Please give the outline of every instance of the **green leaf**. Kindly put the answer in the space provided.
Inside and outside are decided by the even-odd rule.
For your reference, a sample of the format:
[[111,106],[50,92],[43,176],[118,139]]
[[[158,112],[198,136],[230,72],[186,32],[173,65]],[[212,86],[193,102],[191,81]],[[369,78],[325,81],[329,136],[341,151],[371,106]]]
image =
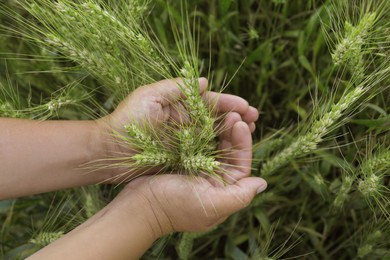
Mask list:
[[313,78],[316,78],[314,71],[310,63],[305,56],[301,55],[300,57],[299,55],[299,61],[302,66],[308,71],[310,72]]
[[329,153],[319,150],[318,149],[315,153],[321,157],[324,161],[326,161],[332,165],[339,168],[344,169],[351,169],[352,167],[348,162],[341,158]]
[[266,231],[268,231],[270,229],[271,225],[270,221],[265,211],[259,208],[256,208],[254,214],[256,218],[260,223],[261,227]]
[[263,67],[268,65],[272,57],[272,43],[270,42],[265,42],[257,47],[255,50],[250,53],[245,63],[246,65],[250,65],[257,61],[261,61]]
[[232,0],[221,0],[219,4],[221,15],[222,17],[225,16],[225,15],[229,9],[232,3]]
[[233,242],[229,239],[226,245],[225,249],[225,253],[228,257],[229,255],[229,259],[240,260],[244,260],[248,259],[247,255],[239,248],[236,246],[235,246]]
[[234,244],[236,245],[240,245],[247,241],[248,241],[249,238],[247,234],[244,234],[234,237]]
[[37,251],[37,248],[32,244],[25,244],[13,249],[10,251],[5,255],[5,259],[16,259],[14,260],[24,259]]
[[352,120],[352,123],[365,126],[367,127],[374,128],[386,127],[390,126],[390,116],[385,116],[387,117],[376,119],[358,119]]
[[12,206],[14,202],[14,200],[7,200],[3,201],[0,201],[0,214],[2,214],[7,213]]

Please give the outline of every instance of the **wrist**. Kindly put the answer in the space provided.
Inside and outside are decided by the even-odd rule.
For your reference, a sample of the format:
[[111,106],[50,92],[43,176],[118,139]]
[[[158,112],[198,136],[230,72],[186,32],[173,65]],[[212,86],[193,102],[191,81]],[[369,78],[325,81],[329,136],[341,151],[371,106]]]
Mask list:
[[107,116],[93,121],[94,125],[94,138],[92,138],[92,141],[96,143],[98,147],[99,147],[98,152],[95,156],[97,160],[106,159],[113,155],[113,151],[115,150],[115,145],[112,141],[112,136],[110,128],[109,118]]
[[[127,215],[139,216],[140,220],[143,224],[148,229],[154,240],[174,232],[174,229],[170,220],[164,209],[162,204],[148,185],[149,177],[139,177],[138,179],[134,180],[125,187],[115,200],[122,200],[127,202],[122,204],[124,208],[120,211],[125,215]],[[137,214],[133,215],[135,211]],[[151,181],[153,181],[152,177]]]
[[100,165],[101,170],[98,172],[104,172],[103,176],[107,176],[102,181],[106,183],[118,183],[127,182],[135,177],[159,172],[161,168],[157,166],[155,167],[146,167],[142,168],[138,167],[131,167],[134,159],[131,157],[136,153],[136,149],[126,136],[127,132],[124,127],[125,123],[111,114],[94,121],[97,129],[98,135],[96,138],[101,148],[100,150],[103,151],[98,159],[97,167]]
[[[92,136],[91,140],[97,148],[95,151],[93,158],[89,163],[91,163],[91,167],[96,174],[100,176],[99,183],[117,183],[123,181],[122,178],[117,178],[124,172],[128,172],[129,169],[121,167],[116,164],[120,161],[115,161],[115,158],[121,157],[130,156],[129,151],[125,151],[123,144],[121,144],[120,140],[116,135],[124,134],[118,129],[113,128],[113,124],[112,120],[111,115],[109,115],[93,121],[94,126],[91,128],[93,137]],[[125,176],[122,177],[125,179]]]

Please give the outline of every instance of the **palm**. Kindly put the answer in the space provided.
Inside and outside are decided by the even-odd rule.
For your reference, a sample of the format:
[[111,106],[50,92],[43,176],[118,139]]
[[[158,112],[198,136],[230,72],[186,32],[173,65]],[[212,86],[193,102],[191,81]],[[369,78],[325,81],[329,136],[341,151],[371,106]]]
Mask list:
[[226,182],[217,181],[209,177],[191,176],[180,174],[172,174],[152,176],[143,176],[128,184],[128,188],[133,189],[137,189],[152,201],[155,202],[151,207],[156,207],[162,210],[168,224],[173,223],[172,230],[179,231],[186,231],[205,230],[225,220],[227,216],[248,205],[260,188],[264,189],[266,185],[263,179],[252,177],[248,177],[250,173],[252,140],[249,128],[246,124],[240,121],[234,122],[234,116],[229,119],[232,124],[231,131],[223,133],[223,144],[226,149],[232,149],[231,156],[226,162],[228,166],[223,170],[225,171],[223,176]]
[[157,212],[161,211],[163,217],[159,217],[160,224],[163,226],[171,225],[170,229],[176,231],[195,231],[208,230],[213,226],[222,222],[231,214],[247,206],[256,194],[265,188],[266,184],[262,179],[254,177],[244,177],[235,183],[225,186],[214,183],[205,178],[174,174],[165,174],[167,175],[145,176],[141,177],[128,184],[130,188],[136,188],[146,196],[151,203],[151,207]]
[[[151,85],[144,86],[136,90],[123,101],[121,103],[111,116],[111,120],[110,125],[117,131],[122,131],[123,126],[131,122],[135,122],[141,124],[147,121],[155,127],[160,127],[163,122],[169,120],[180,120],[186,116],[182,113],[181,105],[179,101],[182,97],[181,92],[177,85],[178,79],[174,80],[166,80],[155,83]],[[201,78],[200,83],[200,92],[207,103],[216,108],[218,114],[233,112],[239,113],[243,121],[247,122],[252,132],[255,128],[254,121],[256,121],[258,116],[257,110],[252,107],[249,107],[247,102],[243,99],[235,96],[206,91],[207,85],[207,80]]]

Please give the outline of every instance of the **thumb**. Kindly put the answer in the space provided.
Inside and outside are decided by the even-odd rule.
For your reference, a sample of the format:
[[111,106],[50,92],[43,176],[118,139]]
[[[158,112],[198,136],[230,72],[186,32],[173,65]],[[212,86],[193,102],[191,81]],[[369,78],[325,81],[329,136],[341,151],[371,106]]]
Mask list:
[[267,186],[266,180],[258,177],[247,177],[241,179],[234,184],[221,188],[221,194],[215,195],[215,207],[220,214],[225,215],[230,215],[249,205],[255,196],[265,190]]
[[[185,97],[180,88],[180,85],[184,84],[181,78],[178,78],[174,79],[169,79],[160,81],[152,84],[148,86],[149,88],[153,89],[154,95],[155,96],[161,98],[161,99],[160,103],[164,106],[172,104],[181,99],[184,99]],[[206,78],[199,78],[198,81],[199,81],[200,93],[203,93],[207,88],[208,82]]]

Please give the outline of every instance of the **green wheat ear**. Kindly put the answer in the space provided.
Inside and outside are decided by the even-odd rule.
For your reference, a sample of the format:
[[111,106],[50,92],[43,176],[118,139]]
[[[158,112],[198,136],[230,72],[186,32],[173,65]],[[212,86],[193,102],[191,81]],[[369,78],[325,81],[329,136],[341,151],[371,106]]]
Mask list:
[[390,148],[385,148],[380,151],[367,158],[361,165],[361,171],[368,174],[371,173],[376,173],[382,171],[386,171],[390,166]]
[[19,91],[19,86],[11,80],[11,76],[6,73],[6,81],[0,81],[0,116],[14,118],[19,118],[41,120],[46,120],[58,117],[67,118],[63,112],[68,109],[77,108],[78,112],[77,118],[94,118],[94,110],[89,108],[85,103],[94,103],[92,95],[81,82],[81,79],[76,80],[62,87],[57,87],[51,91],[51,97],[41,100],[40,98],[39,103],[34,103],[31,99],[30,94],[24,94],[25,96]]
[[390,149],[388,145],[388,141],[384,139],[382,146],[384,146],[375,153],[366,155],[367,157],[361,163],[359,171],[360,175],[359,174],[357,189],[361,193],[368,203],[373,210],[375,204],[380,208],[383,214],[389,218],[390,216],[389,211],[386,205],[388,205],[390,201],[389,199],[390,191],[386,184],[386,179],[389,175],[390,163]]
[[333,209],[338,210],[342,209],[346,201],[348,200],[351,189],[355,179],[355,177],[347,174],[348,175],[343,176],[341,186],[334,200],[332,205]]
[[[141,13],[132,14],[133,11],[146,11],[150,1],[135,1],[129,2],[120,0],[113,3],[107,3],[101,0],[79,2],[64,0],[54,2],[46,0],[36,0],[28,3],[20,2],[19,4],[38,20],[38,26],[34,21],[28,20],[9,9],[4,13],[19,22],[25,31],[19,34],[46,47],[53,53],[61,53],[63,57],[75,62],[98,80],[119,99],[123,99],[127,94],[137,86],[155,81],[151,75],[155,70],[165,75],[161,68],[165,68],[158,53],[142,27]],[[14,28],[8,28],[11,32],[15,33]],[[146,62],[145,59],[153,62]]]
[[[80,4],[64,0],[54,3],[50,1],[42,0],[36,1],[31,5],[25,4],[26,9],[38,20],[44,25],[42,30],[32,25],[32,30],[40,36],[36,40],[39,44],[44,44],[54,52],[60,53],[68,59],[74,61],[96,78],[114,93],[115,97],[121,98],[121,94],[126,93],[135,88],[136,84],[146,83],[164,78],[182,77],[183,83],[177,86],[182,90],[185,99],[181,100],[190,116],[190,126],[179,124],[172,127],[168,125],[163,127],[169,135],[166,141],[162,141],[155,132],[148,131],[149,127],[130,123],[124,126],[126,134],[118,139],[133,149],[138,153],[122,158],[113,158],[120,162],[111,166],[121,168],[130,166],[135,169],[140,169],[153,166],[162,166],[161,173],[171,169],[195,175],[203,172],[212,176],[218,176],[216,171],[220,169],[220,164],[216,159],[214,140],[217,135],[214,129],[216,119],[202,99],[199,92],[199,67],[196,57],[196,51],[194,46],[182,47],[178,63],[172,58],[142,30],[142,26],[135,21],[125,26],[123,20],[110,8],[104,5],[103,1],[91,2]],[[49,117],[61,108],[68,105],[78,103],[67,97],[60,96],[34,109],[34,113],[47,113]],[[39,233],[31,242],[43,246],[62,236],[63,232],[51,232],[47,230]],[[87,217],[92,216],[100,206],[95,203],[96,198],[93,193],[85,193],[83,197],[84,212]],[[200,137],[194,142],[194,136]]]
[[185,260],[189,259],[191,253],[193,248],[194,239],[196,238],[195,235],[197,233],[192,233],[186,232],[188,233],[183,233],[176,247],[176,250],[180,260]]
[[13,83],[10,78],[10,77],[7,72],[6,81],[4,82],[1,81],[4,79],[0,79],[0,117],[20,118],[24,118],[26,117],[20,110],[22,107],[19,94],[17,88],[14,87]]
[[344,65],[351,71],[355,73],[359,80],[363,80],[364,76],[364,61],[363,61],[366,50],[364,50],[364,46],[369,38],[370,31],[375,24],[377,19],[377,15],[374,11],[373,13],[368,13],[364,15],[356,26],[353,26],[348,20],[345,24],[345,34],[344,36],[335,47],[331,56],[335,65],[340,66]]
[[83,210],[85,214],[86,219],[90,218],[103,208],[104,205],[102,201],[99,186],[95,185],[91,186],[83,187],[80,191],[76,191],[80,193],[80,202],[81,200]]
[[19,118],[20,116],[20,115],[16,109],[8,102],[1,102],[0,105],[0,117],[6,117],[15,118]]
[[195,239],[200,238],[213,232],[215,228],[205,232],[188,232],[182,233],[179,241],[176,245],[176,251],[178,255],[180,260],[186,260],[190,258],[192,252],[194,241]]
[[390,231],[388,223],[388,219],[382,217],[380,218],[372,218],[365,222],[362,228],[358,229],[353,236],[356,241],[356,257],[360,259],[384,259],[383,257],[389,253],[388,247],[390,244]]
[[[147,34],[142,18],[130,20],[121,16],[120,6],[127,7],[126,1],[120,1],[112,6],[108,5],[103,1],[88,1],[81,3],[64,0],[54,3],[47,0],[37,0],[30,3],[20,4],[28,11],[43,25],[42,29],[19,17],[23,24],[27,25],[32,39],[48,46],[54,51],[62,53],[66,57],[76,62],[113,91],[118,96],[135,88],[135,84],[146,83],[164,78],[169,78],[181,77],[183,83],[177,84],[184,96],[182,101],[188,113],[191,121],[189,126],[181,125],[176,125],[168,131],[170,143],[163,142],[154,135],[149,133],[140,126],[131,124],[124,126],[128,136],[119,139],[134,146],[137,154],[123,159],[127,166],[132,161],[133,166],[140,168],[161,165],[168,169],[184,170],[193,174],[202,171],[214,175],[220,164],[215,158],[215,139],[217,135],[214,129],[216,119],[203,101],[199,91],[199,69],[197,54],[196,42],[192,36],[188,20],[184,19],[183,26],[184,30],[183,35],[179,35],[178,28],[173,26],[173,33],[177,42],[179,57],[174,59],[160,44]],[[61,100],[46,103],[46,108],[50,111],[67,104],[69,100]],[[147,79],[140,82],[139,78]],[[167,129],[171,126],[163,126]],[[196,141],[192,140],[197,136]],[[88,12],[88,16],[83,15]]]
[[[362,102],[366,102],[371,98],[387,88],[383,83],[388,79],[390,75],[389,67],[390,59],[381,57],[387,57],[386,51],[377,46],[384,41],[383,35],[385,35],[389,25],[378,23],[385,13],[376,13],[375,10],[371,10],[374,6],[369,4],[367,8],[362,2],[360,8],[368,13],[362,16],[355,27],[348,22],[344,28],[335,27],[343,32],[336,32],[335,41],[328,36],[329,43],[336,41],[335,49],[333,50],[331,55],[335,64],[338,66],[342,65],[349,66],[351,72],[346,82],[347,87],[342,94],[340,99],[335,103],[337,88],[331,96],[324,107],[318,106],[318,109],[324,111],[314,111],[310,127],[297,136],[296,140],[274,156],[269,159],[262,165],[261,172],[262,176],[268,176],[295,159],[302,157],[317,150],[319,144],[323,142],[325,136],[350,120],[351,114],[363,104],[358,102],[368,93],[368,97]],[[343,67],[336,71],[343,76]],[[331,5],[338,6],[338,2],[331,1]],[[324,29],[328,28],[332,28],[332,25],[323,25]],[[348,15],[347,10],[342,9],[343,15]],[[369,65],[379,63],[377,67],[373,68]],[[387,4],[384,4],[385,10],[389,9]],[[347,20],[353,20],[348,17],[342,17]],[[340,9],[335,11],[340,14]],[[333,23],[339,22],[337,21],[330,21]],[[341,7],[346,8],[342,3]],[[318,115],[314,116],[316,112]]]
[[62,231],[58,232],[43,232],[39,233],[36,237],[30,240],[30,244],[31,243],[39,247],[40,248],[42,248],[48,245],[62,237],[64,234],[64,232],[60,232]]
[[296,231],[296,227],[298,227],[299,223],[297,223],[293,230],[288,235],[288,233],[283,237],[284,241],[282,243],[275,245],[272,243],[275,238],[275,234],[279,225],[279,220],[272,223],[267,230],[266,229],[264,233],[260,228],[256,236],[256,240],[252,241],[253,245],[249,246],[255,250],[251,250],[249,259],[254,260],[266,260],[283,259],[283,255],[284,256],[296,246],[300,243],[300,239],[298,238],[293,241],[291,241]]
[[339,101],[331,106],[330,110],[317,120],[313,122],[311,127],[306,134],[299,136],[297,140],[288,147],[283,150],[264,164],[261,172],[263,176],[267,176],[279,168],[285,165],[294,159],[303,156],[316,150],[318,144],[322,142],[325,135],[328,134],[333,125],[341,119],[347,109],[354,105],[356,101],[360,99],[366,91],[361,85],[349,92],[346,92]]
[[38,230],[34,231],[29,242],[35,245],[39,249],[46,246],[60,238],[65,234],[74,228],[78,225],[83,222],[84,219],[80,213],[82,212],[77,209],[78,197],[79,196],[75,197],[72,190],[59,193],[59,202],[56,198],[57,194],[54,196],[49,209],[44,218],[42,224]]

